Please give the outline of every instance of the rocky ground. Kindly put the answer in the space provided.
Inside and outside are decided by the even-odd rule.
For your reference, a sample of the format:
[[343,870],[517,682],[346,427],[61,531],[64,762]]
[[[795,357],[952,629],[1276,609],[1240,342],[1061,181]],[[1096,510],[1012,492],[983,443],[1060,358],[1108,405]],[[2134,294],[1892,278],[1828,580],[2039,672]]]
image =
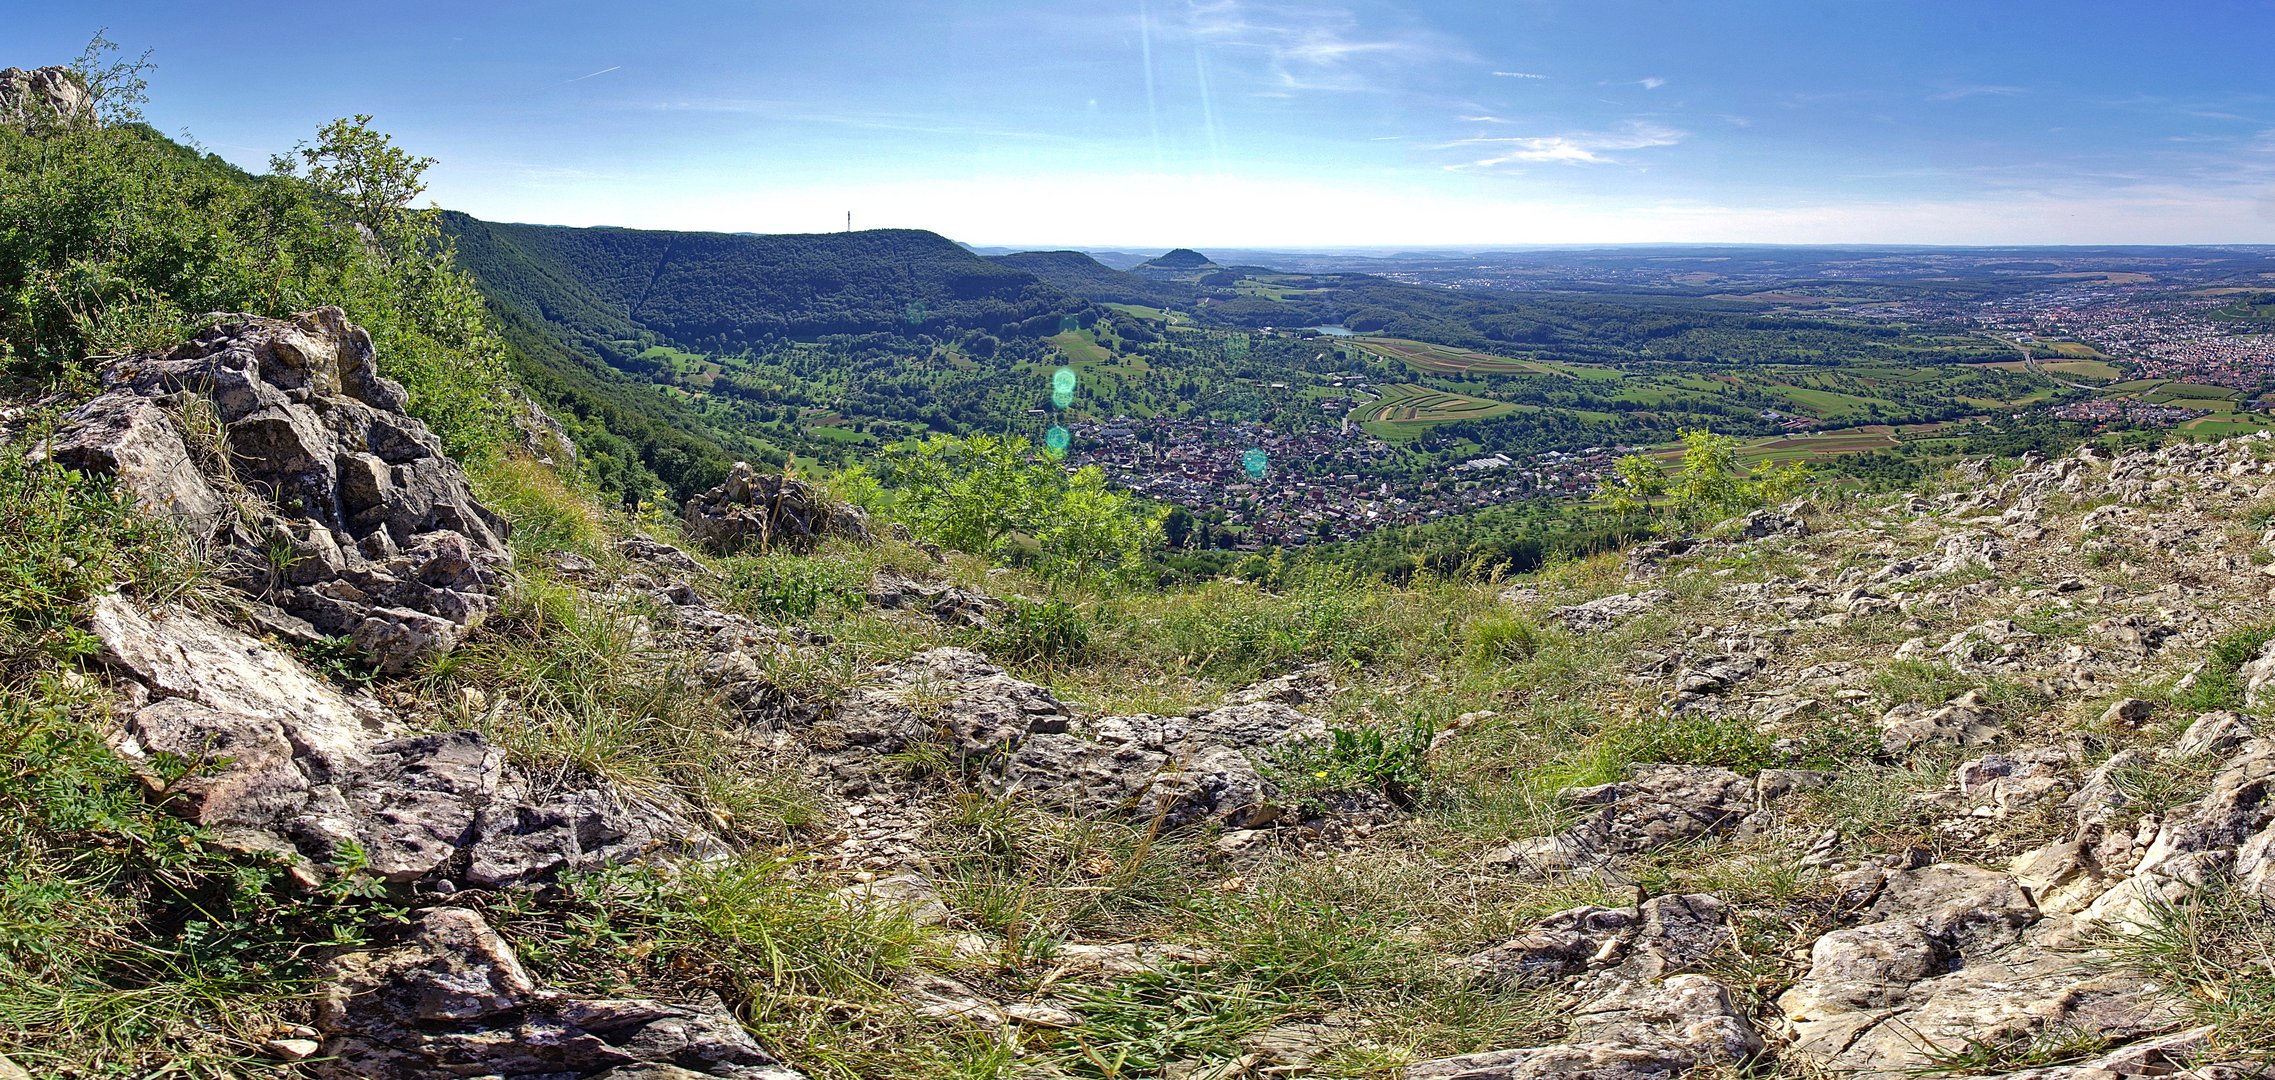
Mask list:
[[[276,1031],[265,1052],[320,1077],[786,1077],[821,1068],[745,1030],[755,1015],[842,1007],[679,966],[593,973],[642,948],[636,936],[591,937],[598,961],[561,955],[580,881],[628,865],[688,879],[761,848],[795,851],[794,877],[847,910],[905,920],[916,952],[883,980],[894,1009],[976,1033],[995,1075],[1404,1076],[1412,1080],[1704,1076],[2256,1077],[2275,1008],[2275,739],[2258,733],[2275,690],[2264,608],[2275,582],[2275,439],[1973,466],[1941,492],[1799,503],[1676,540],[1466,592],[1466,627],[1512,627],[1458,667],[1290,663],[1236,686],[1042,665],[1011,672],[982,653],[1013,584],[893,539],[792,482],[745,473],[689,506],[687,534],[738,547],[775,539],[893,548],[851,601],[893,647],[752,611],[713,559],[676,534],[621,536],[593,555],[521,547],[379,374],[362,333],[327,310],[290,323],[233,319],[176,351],[119,361],[46,443],[54,459],[117,478],[216,552],[231,601],[195,607],[113,595],[86,616],[117,711],[113,743],[173,808],[241,850],[289,861],[303,887],[366,880],[404,912],[386,933],[325,952],[302,1020]],[[615,652],[674,658],[669,696],[706,702],[702,776],[769,777],[798,792],[799,818],[774,835],[680,770],[604,766],[531,739],[540,684],[487,690],[450,682],[453,666],[491,663],[487,633],[540,621],[539,585],[568,610],[623,613]],[[1230,1003],[1156,1016],[1215,1033],[1181,1041],[1103,1022],[1102,994],[1162,982],[1206,989],[1222,978],[1261,993],[1254,1023],[1206,1025]],[[1347,921],[1327,958],[1266,971],[1252,938],[1288,900]],[[1395,946],[1397,1003],[1359,994],[1336,956]],[[1011,821],[1121,838],[1035,851]],[[376,683],[337,680],[310,660],[342,641]],[[549,988],[516,954],[525,943],[569,983]],[[1435,717],[1418,742],[1381,719]],[[1126,1064],[1139,1042],[1164,1046],[1158,1067]]]

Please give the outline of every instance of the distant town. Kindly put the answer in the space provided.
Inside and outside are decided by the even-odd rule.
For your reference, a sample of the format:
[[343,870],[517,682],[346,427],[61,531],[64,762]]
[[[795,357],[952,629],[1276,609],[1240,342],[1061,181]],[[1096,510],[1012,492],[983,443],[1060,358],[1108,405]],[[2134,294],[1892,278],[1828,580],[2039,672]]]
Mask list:
[[[1421,523],[1519,499],[1592,493],[1604,469],[1635,447],[1606,447],[1542,454],[1520,462],[1499,454],[1467,460],[1430,479],[1396,479],[1368,475],[1396,453],[1388,444],[1356,428],[1331,427],[1290,435],[1256,422],[1185,419],[1119,419],[1073,423],[1070,465],[1098,465],[1114,483],[1216,520],[1240,538],[1234,546],[1245,549],[1351,539],[1385,526]],[[1263,451],[1264,467],[1252,475],[1244,461],[1250,450]]]
[[[1426,478],[1404,477],[1385,467],[1399,452],[1346,418],[1365,396],[1318,399],[1326,426],[1293,435],[1259,422],[1121,418],[1072,424],[1072,465],[1098,465],[1115,484],[1181,506],[1238,539],[1231,546],[1246,549],[1350,539],[1383,527],[1421,523],[1519,499],[1590,494],[1613,461],[1638,447],[1610,446],[1516,457],[1496,453],[1453,464]],[[2275,335],[2240,333],[2207,317],[2220,303],[2164,283],[2103,282],[1974,303],[1927,300],[1832,305],[1822,313],[1973,326],[2016,345],[2018,355],[2055,361],[2061,342],[2091,345],[2127,380],[2163,380],[2236,391],[2236,408],[2263,409],[2260,393],[2275,385]],[[2212,409],[2185,398],[2148,400],[2116,393],[2044,406],[2055,418],[2097,425],[2171,426],[2204,416]],[[1792,434],[1823,428],[1816,418],[1766,410],[1761,417]],[[1439,279],[1428,282],[1442,288],[1512,287],[1508,279]],[[1332,376],[1331,387],[1360,396],[1376,392],[1359,374]],[[1262,450],[1267,466],[1253,476],[1242,462],[1249,450]],[[2077,390],[2100,388],[2039,370]]]

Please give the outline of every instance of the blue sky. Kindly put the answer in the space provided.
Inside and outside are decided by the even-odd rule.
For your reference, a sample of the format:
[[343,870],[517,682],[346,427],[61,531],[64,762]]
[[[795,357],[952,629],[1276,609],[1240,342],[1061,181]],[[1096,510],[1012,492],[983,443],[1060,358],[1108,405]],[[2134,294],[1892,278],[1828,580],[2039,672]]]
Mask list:
[[926,227],[972,243],[1041,246],[1391,246],[1690,241],[1944,243],[2275,242],[2275,0],[1747,0],[1501,0],[1489,3],[1272,3],[1255,0],[675,3],[0,3],[7,64],[65,61],[99,25],[130,50],[153,49],[152,122],[253,167],[333,117],[366,111],[408,147],[437,158],[430,195],[444,205],[504,220],[774,232],[893,226]]

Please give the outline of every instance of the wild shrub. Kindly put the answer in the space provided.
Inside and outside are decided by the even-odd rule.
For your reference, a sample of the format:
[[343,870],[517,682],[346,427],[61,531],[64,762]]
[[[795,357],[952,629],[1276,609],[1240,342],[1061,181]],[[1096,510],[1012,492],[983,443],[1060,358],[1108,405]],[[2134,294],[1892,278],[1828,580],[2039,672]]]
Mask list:
[[1396,730],[1333,728],[1327,739],[1285,750],[1273,774],[1291,794],[1362,790],[1377,793],[1404,807],[1417,802],[1430,778],[1428,753],[1437,728],[1426,721],[1417,719]]
[[1771,738],[1761,733],[1745,718],[1711,715],[1691,710],[1637,719],[1605,731],[1598,744],[1601,752],[1613,760],[1642,764],[1666,764],[1718,766],[1749,774],[1775,763],[1776,756]]
[[1096,466],[1069,471],[1055,457],[1034,447],[1023,437],[980,434],[966,437],[935,436],[923,442],[894,449],[882,462],[882,478],[892,489],[891,497],[865,496],[932,543],[1000,561],[1029,564],[1045,579],[1107,586],[1136,584],[1147,575],[1146,552],[1161,545],[1164,511],[1130,495],[1110,489]]
[[1807,486],[1812,476],[1807,466],[1797,461],[1780,466],[1766,464],[1749,469],[1738,460],[1739,439],[1702,429],[1680,431],[1685,448],[1679,469],[1670,477],[1657,458],[1633,453],[1618,460],[1597,498],[1612,513],[1628,516],[1657,513],[1663,531],[1680,531],[1735,512],[1788,500]]
[[736,557],[725,562],[728,578],[729,604],[742,613],[763,622],[805,621],[827,612],[860,608],[867,594],[869,575],[868,566],[832,556],[810,556],[781,552]]
[[[182,147],[120,113],[105,123],[0,130],[0,219],[16,224],[0,232],[0,384],[92,386],[94,360],[172,345],[191,334],[207,311],[279,316],[335,303],[372,334],[384,374],[405,385],[413,413],[428,421],[453,454],[465,455],[498,446],[506,436],[511,379],[480,294],[455,267],[432,214],[407,208],[419,189],[417,169],[408,169],[384,208],[361,204],[333,173],[310,179],[251,176],[217,157]],[[318,144],[329,155],[363,159],[362,168],[405,172],[405,162],[372,156],[376,135],[361,118],[328,126]],[[100,79],[100,59],[83,65]]]
[[995,618],[994,625],[986,636],[984,647],[991,656],[1020,663],[1062,664],[1081,658],[1090,645],[1090,625],[1081,610],[1064,599],[1052,598],[1038,601],[1020,597],[1007,599],[1007,609]]

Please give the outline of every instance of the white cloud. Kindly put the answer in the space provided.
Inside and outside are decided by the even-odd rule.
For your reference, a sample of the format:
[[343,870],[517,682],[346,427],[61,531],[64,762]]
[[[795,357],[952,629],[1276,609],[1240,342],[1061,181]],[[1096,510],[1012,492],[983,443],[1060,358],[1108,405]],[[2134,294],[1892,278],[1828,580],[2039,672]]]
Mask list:
[[1497,77],[1533,80],[1542,80],[1550,78],[1547,74],[1509,71],[1495,71],[1491,74]]
[[1655,90],[1665,85],[1667,80],[1656,75],[1638,80],[1638,85],[1642,86],[1647,90]]
[[[1416,66],[1469,59],[1467,50],[1449,37],[1415,29],[1379,30],[1363,25],[1358,15],[1347,8],[1293,4],[1256,3],[1251,0],[1212,0],[1191,5],[1185,24],[1157,20],[1152,28],[1156,35],[1188,34],[1195,45],[1213,51],[1251,54],[1255,63],[1240,66],[1265,73],[1265,84],[1276,91],[1311,90],[1374,92],[1395,89]],[[1223,74],[1232,75],[1237,69],[1227,67]]]
[[1443,143],[1437,149],[1485,155],[1446,167],[1453,170],[1486,169],[1512,164],[1551,163],[1572,165],[1616,163],[1619,159],[1609,155],[1619,152],[1676,145],[1687,137],[1687,133],[1653,123],[1634,121],[1614,131],[1579,132],[1542,136],[1491,137],[1483,136]]
[[1928,100],[1940,102],[1954,101],[1979,96],[2018,96],[2029,92],[2027,88],[2018,86],[1991,84],[1975,84],[1956,87],[1931,95]]

